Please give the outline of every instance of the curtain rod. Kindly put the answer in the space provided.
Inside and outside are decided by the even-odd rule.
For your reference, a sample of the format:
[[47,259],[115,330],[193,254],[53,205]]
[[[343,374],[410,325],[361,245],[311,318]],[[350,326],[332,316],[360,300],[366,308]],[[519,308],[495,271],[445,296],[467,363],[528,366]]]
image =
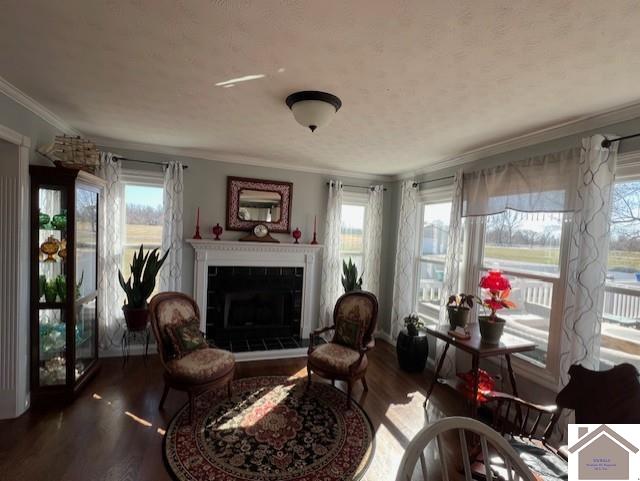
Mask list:
[[[341,184],[344,186],[342,187],[357,188],[371,190],[373,191],[374,190],[374,186],[362,186],[346,184]],[[328,186],[332,184],[332,182],[327,182],[326,185]],[[387,191],[387,187],[383,188],[384,191]]]
[[453,179],[455,177],[452,175],[450,176],[448,176],[435,179],[422,181],[418,182],[414,182],[413,185],[415,187],[422,185],[422,184],[435,182],[443,180]]
[[[163,162],[149,161],[143,160],[133,159],[121,156],[115,156],[114,154],[113,159],[117,161],[125,160],[123,161],[142,163],[148,164],[159,165],[166,167],[170,164]],[[188,168],[188,166],[186,165],[182,165],[183,170]]]
[[624,136],[623,136],[613,139],[606,139],[602,141],[601,146],[604,148],[609,148],[613,142],[617,142],[628,139],[638,137],[640,137],[640,133],[636,134],[635,134]]

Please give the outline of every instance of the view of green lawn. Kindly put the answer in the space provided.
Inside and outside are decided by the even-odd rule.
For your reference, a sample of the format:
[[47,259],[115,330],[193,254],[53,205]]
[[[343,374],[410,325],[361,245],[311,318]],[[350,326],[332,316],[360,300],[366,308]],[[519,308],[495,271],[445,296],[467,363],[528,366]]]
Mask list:
[[126,224],[126,246],[123,253],[123,274],[126,278],[130,273],[130,264],[133,258],[133,254],[138,251],[142,243],[147,251],[146,246],[153,247],[160,246],[162,239],[162,225],[144,225]]
[[[514,247],[487,245],[485,248],[485,259],[505,260],[543,264],[557,264],[559,257],[559,248],[530,247]],[[640,252],[615,250],[609,252],[609,269],[614,270],[628,270],[640,272]]]

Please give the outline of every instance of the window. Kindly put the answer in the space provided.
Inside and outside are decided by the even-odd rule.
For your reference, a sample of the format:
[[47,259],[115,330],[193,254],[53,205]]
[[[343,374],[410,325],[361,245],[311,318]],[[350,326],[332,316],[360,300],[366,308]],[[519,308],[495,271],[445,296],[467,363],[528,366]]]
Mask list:
[[603,309],[603,320],[601,334],[601,366],[605,368],[628,361],[640,369],[640,180],[621,180],[614,185],[607,278]]
[[[525,213],[508,210],[502,213],[486,216],[484,224],[484,241],[482,247],[482,260],[479,271],[481,277],[490,269],[499,269],[508,276],[512,286],[510,299],[518,306],[514,309],[500,311],[499,316],[507,320],[504,331],[532,341],[538,345],[537,350],[522,354],[541,367],[546,367],[548,363],[548,352],[555,352],[556,336],[550,336],[560,325],[564,287],[562,258],[564,233],[569,231],[565,226],[564,215],[560,213]],[[554,344],[554,348],[550,349],[549,343]]]
[[[122,272],[126,280],[130,273],[130,266],[134,254],[143,244],[146,252],[155,248],[161,248],[163,223],[163,190],[162,181],[158,184],[130,182],[125,181],[124,188],[123,230],[122,245]],[[160,286],[156,285],[156,292]]]
[[348,263],[349,257],[357,265],[359,275],[362,275],[364,262],[364,237],[366,218],[366,211],[367,195],[345,194],[345,200],[342,205],[341,218],[340,259]]
[[419,246],[416,269],[416,310],[423,320],[429,323],[437,323],[439,319],[440,303],[444,273],[444,267],[447,251],[449,227],[451,210],[451,193],[449,189],[445,191],[426,192],[421,211],[419,230]]

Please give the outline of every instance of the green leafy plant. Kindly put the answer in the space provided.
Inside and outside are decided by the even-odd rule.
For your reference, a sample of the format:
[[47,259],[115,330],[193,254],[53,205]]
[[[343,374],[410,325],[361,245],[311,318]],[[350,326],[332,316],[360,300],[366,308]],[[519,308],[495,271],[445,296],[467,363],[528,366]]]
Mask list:
[[76,285],[75,290],[75,299],[77,299],[81,297],[81,291],[80,289],[83,283],[84,277],[84,269],[81,274],[81,277],[79,281]]
[[50,281],[46,281],[44,285],[44,291],[45,301],[49,303],[55,302],[58,294],[57,284],[54,279]]
[[350,257],[348,263],[343,260],[343,268],[342,285],[344,289],[345,293],[362,290],[362,282],[363,284],[362,276],[358,277],[358,272],[357,267],[352,261]]
[[45,293],[45,289],[47,281],[47,280],[45,275],[40,275],[39,278],[39,299],[43,297]]
[[65,301],[67,297],[67,286],[66,279],[65,275],[61,274],[55,277],[55,284],[57,292],[58,295],[61,300],[61,301]]
[[454,307],[468,309],[472,308],[476,299],[482,303],[482,300],[476,296],[472,294],[466,294],[462,293],[457,295],[451,295],[448,300],[447,307]]
[[154,290],[156,283],[156,277],[168,255],[169,250],[160,258],[157,247],[145,255],[143,245],[141,245],[138,253],[134,253],[133,260],[130,266],[131,274],[126,282],[125,281],[121,271],[119,271],[119,282],[127,297],[125,307],[132,309],[139,309],[146,308],[148,299]]
[[404,323],[407,330],[409,334],[413,336],[417,335],[420,328],[424,327],[424,323],[420,318],[417,313],[412,313],[404,318]]

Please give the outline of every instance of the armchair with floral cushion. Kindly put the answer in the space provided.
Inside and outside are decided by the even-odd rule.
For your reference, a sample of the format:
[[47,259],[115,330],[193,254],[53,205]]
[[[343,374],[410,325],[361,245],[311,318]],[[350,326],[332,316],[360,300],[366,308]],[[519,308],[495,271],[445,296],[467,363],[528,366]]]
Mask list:
[[[333,315],[334,325],[316,330],[311,334],[307,364],[308,380],[310,384],[312,372],[319,376],[333,381],[340,380],[347,382],[347,409],[350,408],[352,385],[359,380],[362,382],[364,390],[369,390],[365,378],[368,363],[367,352],[374,347],[375,343],[373,336],[377,322],[378,304],[376,297],[372,293],[364,291],[354,291],[342,295],[336,303]],[[331,331],[335,332],[330,341],[323,344],[318,344],[320,336]]]
[[195,409],[195,397],[202,392],[226,386],[228,395],[231,396],[231,385],[235,370],[235,359],[231,352],[211,347],[207,343],[199,329],[200,321],[200,313],[197,303],[190,297],[180,292],[164,292],[154,296],[150,303],[150,318],[161,362],[164,368],[165,387],[158,407],[162,409],[170,388],[187,392],[189,397],[189,419],[192,423]]

